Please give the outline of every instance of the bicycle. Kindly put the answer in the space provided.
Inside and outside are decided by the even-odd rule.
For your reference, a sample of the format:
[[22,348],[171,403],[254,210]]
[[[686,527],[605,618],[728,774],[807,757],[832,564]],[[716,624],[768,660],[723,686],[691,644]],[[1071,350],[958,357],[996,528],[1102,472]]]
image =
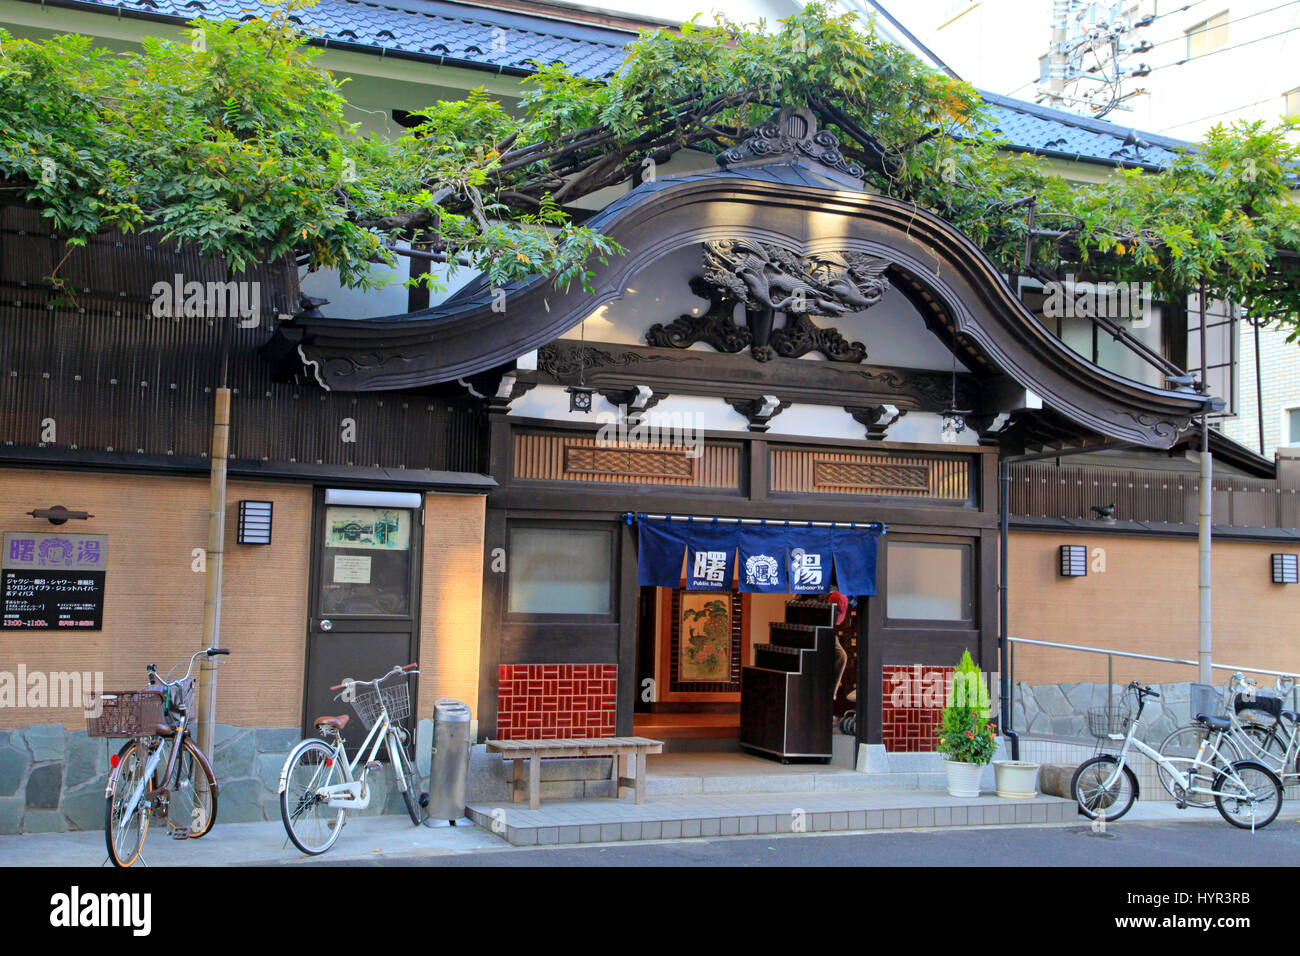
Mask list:
[[1136,738],[1136,728],[1148,697],[1160,698],[1157,692],[1135,680],[1125,689],[1137,698],[1137,714],[1132,716],[1126,702],[1117,707],[1091,708],[1088,713],[1089,730],[1101,740],[1124,741],[1118,756],[1102,754],[1082,763],[1072,777],[1071,792],[1082,813],[1090,819],[1119,820],[1129,811],[1139,795],[1138,779],[1128,764],[1130,752],[1136,750],[1152,760],[1162,774],[1169,774],[1180,809],[1186,808],[1188,795],[1211,796],[1223,819],[1235,827],[1254,830],[1269,825],[1280,812],[1283,797],[1281,781],[1270,768],[1257,760],[1228,760],[1220,749],[1232,723],[1227,718],[1201,714],[1196,717],[1207,733],[1193,757],[1167,757]]
[[[1282,708],[1282,699],[1294,686],[1294,678],[1279,677],[1275,682],[1275,696],[1257,692],[1258,683],[1239,672],[1231,677],[1224,692],[1218,692],[1210,685],[1192,685],[1204,696],[1199,706],[1229,720],[1231,726],[1223,742],[1222,752],[1237,759],[1255,759],[1266,765],[1285,782],[1300,775],[1300,715]],[[1175,729],[1159,744],[1158,751],[1165,757],[1185,757],[1197,751],[1207,733],[1205,726],[1195,722]],[[1189,805],[1209,807],[1212,803],[1205,797],[1199,801],[1189,798]],[[1172,780],[1161,773],[1161,784],[1173,795]],[[1222,693],[1223,702],[1214,702],[1215,693]]]
[[[194,653],[182,678],[170,679],[180,664],[174,666],[165,678],[158,678],[156,665],[148,664],[149,688],[142,692],[115,692],[102,695],[100,715],[88,719],[88,734],[93,737],[131,737],[110,760],[110,772],[105,791],[105,833],[109,859],[115,867],[131,867],[140,857],[151,816],[162,816],[175,839],[196,839],[205,836],[216,822],[219,788],[209,760],[195,744],[188,730],[194,695],[193,664],[201,656],[229,655],[229,650],[211,647]],[[182,823],[174,822],[173,814],[179,812]]]
[[313,723],[321,737],[309,737],[297,744],[287,757],[280,775],[279,790],[282,819],[288,836],[302,853],[317,856],[332,847],[345,823],[346,811],[367,809],[371,795],[367,785],[369,773],[379,767],[376,757],[382,744],[386,746],[398,788],[414,825],[422,824],[428,799],[420,790],[420,777],[407,748],[410,735],[394,722],[410,717],[410,683],[381,688],[381,683],[399,675],[408,678],[420,674],[416,663],[398,667],[369,682],[346,681],[329,689],[343,692],[335,699],[349,699],[354,710],[369,729],[353,760],[349,760],[342,733],[350,718],[346,715],[317,717]]
[[1240,739],[1243,755],[1264,762],[1283,779],[1300,776],[1300,714],[1283,708],[1283,698],[1294,689],[1295,678],[1276,677],[1272,694],[1259,691],[1257,682],[1237,671],[1229,681],[1227,696],[1231,704],[1228,715],[1233,724],[1234,739]]

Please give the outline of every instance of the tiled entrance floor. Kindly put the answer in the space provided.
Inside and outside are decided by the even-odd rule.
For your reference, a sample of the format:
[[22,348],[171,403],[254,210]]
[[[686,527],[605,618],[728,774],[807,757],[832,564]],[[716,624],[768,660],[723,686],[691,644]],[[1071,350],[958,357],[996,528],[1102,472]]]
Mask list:
[[544,801],[538,810],[528,810],[526,805],[479,803],[468,806],[467,817],[518,846],[711,837],[737,835],[985,825],[1062,823],[1079,819],[1073,801],[1042,796],[1029,800],[1003,799],[992,795],[969,799],[949,797],[946,792],[906,791],[809,791],[793,793],[700,793],[652,796],[639,806],[629,797]]

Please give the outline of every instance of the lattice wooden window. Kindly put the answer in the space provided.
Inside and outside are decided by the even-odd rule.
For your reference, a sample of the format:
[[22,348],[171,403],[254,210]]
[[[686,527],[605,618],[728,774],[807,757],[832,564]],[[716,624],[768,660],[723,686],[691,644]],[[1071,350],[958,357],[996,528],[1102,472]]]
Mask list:
[[675,478],[689,480],[694,478],[696,458],[692,457],[684,450],[645,450],[599,447],[587,445],[567,445],[564,450],[564,474],[614,475],[666,479]]
[[885,494],[903,492],[927,493],[930,485],[930,467],[922,465],[905,465],[874,461],[850,461],[819,459],[814,461],[814,486],[818,489],[843,489],[856,492]]

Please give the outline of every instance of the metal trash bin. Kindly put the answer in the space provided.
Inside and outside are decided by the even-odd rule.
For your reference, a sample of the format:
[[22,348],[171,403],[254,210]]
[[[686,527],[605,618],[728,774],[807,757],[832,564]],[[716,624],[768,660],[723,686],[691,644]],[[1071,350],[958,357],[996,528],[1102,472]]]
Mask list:
[[436,821],[446,820],[453,825],[465,815],[471,741],[470,737],[471,711],[469,706],[457,700],[445,698],[436,701],[434,705],[433,749],[430,767],[428,816],[427,825],[437,825]]

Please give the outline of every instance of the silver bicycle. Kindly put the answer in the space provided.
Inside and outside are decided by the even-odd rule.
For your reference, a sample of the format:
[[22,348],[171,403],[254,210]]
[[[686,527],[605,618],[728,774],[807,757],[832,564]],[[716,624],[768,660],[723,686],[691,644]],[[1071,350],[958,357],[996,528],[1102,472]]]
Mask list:
[[[1229,720],[1229,727],[1219,748],[1227,763],[1242,759],[1253,759],[1265,764],[1286,784],[1293,784],[1300,780],[1300,715],[1283,708],[1283,699],[1294,688],[1294,678],[1278,677],[1272,691],[1260,689],[1257,682],[1238,672],[1232,676],[1224,690],[1217,690],[1211,685],[1193,684],[1193,710]],[[1174,730],[1160,743],[1158,750],[1164,757],[1185,758],[1199,751],[1208,731],[1203,723],[1195,721]],[[1187,795],[1187,805],[1209,807],[1213,802],[1205,796]],[[1173,779],[1161,773],[1161,783],[1174,797]]]
[[1152,759],[1181,809],[1191,805],[1191,799],[1211,799],[1224,819],[1235,827],[1254,830],[1271,824],[1280,811],[1283,798],[1282,782],[1270,768],[1256,760],[1233,760],[1223,752],[1224,739],[1232,727],[1228,718],[1202,714],[1197,717],[1206,732],[1196,752],[1188,757],[1166,756],[1136,738],[1136,728],[1147,698],[1161,695],[1134,680],[1126,690],[1136,698],[1136,715],[1124,700],[1119,707],[1092,708],[1088,713],[1089,725],[1095,737],[1121,744],[1118,755],[1102,754],[1082,763],[1075,772],[1070,789],[1084,816],[1115,822],[1130,810],[1139,795],[1138,781],[1128,762],[1134,750]]
[[332,847],[345,823],[346,811],[367,809],[371,799],[368,776],[381,765],[376,759],[382,746],[386,746],[395,781],[414,824],[423,823],[428,797],[420,788],[421,779],[414,762],[410,736],[398,722],[411,714],[409,678],[420,674],[416,663],[398,667],[371,681],[346,681],[329,689],[341,692],[336,699],[348,701],[369,730],[354,759],[349,760],[342,733],[350,718],[346,715],[317,717],[313,723],[321,736],[304,739],[291,750],[280,773],[279,790],[282,819],[290,840],[306,855],[319,855]]

